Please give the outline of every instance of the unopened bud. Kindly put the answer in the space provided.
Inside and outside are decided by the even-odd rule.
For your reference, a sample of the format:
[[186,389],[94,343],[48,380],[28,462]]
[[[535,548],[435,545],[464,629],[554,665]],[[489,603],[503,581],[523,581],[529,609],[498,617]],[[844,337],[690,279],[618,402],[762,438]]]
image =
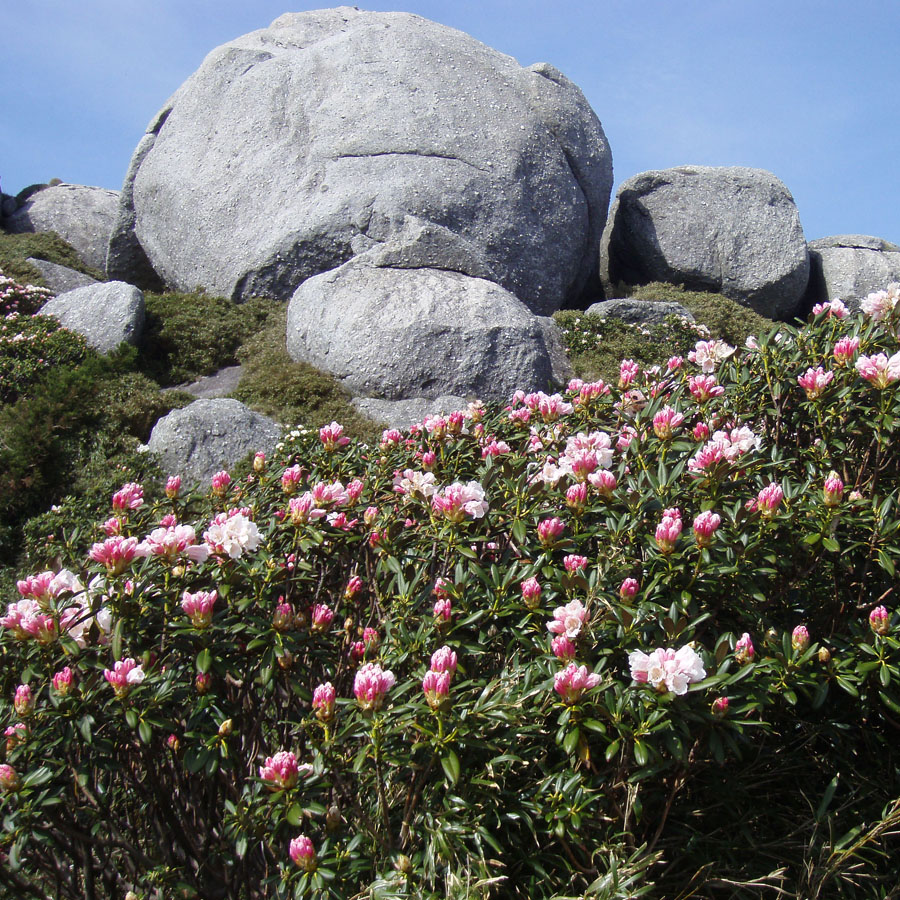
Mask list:
[[831,654],[827,647],[821,647],[818,651],[818,659],[820,663],[824,664],[828,664],[831,660]]
[[232,734],[233,730],[233,720],[229,718],[222,722],[218,730],[219,737],[226,737]]
[[326,813],[325,824],[328,831],[333,833],[341,827],[342,819],[340,808],[336,804],[332,804],[328,809]]
[[399,872],[405,876],[409,874],[412,870],[412,862],[408,856],[404,854],[399,854],[395,860],[394,864],[394,868]]

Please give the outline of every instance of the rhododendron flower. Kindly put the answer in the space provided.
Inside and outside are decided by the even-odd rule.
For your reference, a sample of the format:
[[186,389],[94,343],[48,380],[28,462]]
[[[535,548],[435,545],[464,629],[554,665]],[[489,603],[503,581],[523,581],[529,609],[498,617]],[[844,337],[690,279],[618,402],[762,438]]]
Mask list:
[[725,391],[724,387],[718,384],[714,375],[709,374],[707,375],[697,375],[689,377],[688,381],[688,385],[691,395],[699,402],[704,402],[714,397],[721,396]]
[[385,450],[391,447],[399,446],[402,440],[402,435],[400,431],[396,429],[387,429],[383,431],[380,445],[381,449]]
[[586,504],[588,493],[587,486],[584,482],[570,486],[566,491],[566,505],[578,514],[583,510]]
[[109,607],[103,606],[94,615],[89,595],[99,593],[103,588],[103,579],[95,579],[91,582],[88,593],[83,591],[75,597],[72,604],[64,609],[60,615],[60,628],[64,631],[82,648],[86,647],[88,638],[95,627],[99,632],[101,641],[112,631],[112,622]]
[[113,670],[105,669],[104,676],[115,692],[116,697],[121,699],[127,696],[134,687],[142,683],[146,677],[141,665],[137,664],[133,658],[126,658],[115,662]]
[[61,696],[67,696],[70,692],[72,688],[74,679],[74,674],[71,668],[67,666],[56,672],[52,677],[51,683],[54,690]]
[[124,571],[135,557],[138,545],[138,539],[133,537],[114,536],[108,538],[102,542],[94,543],[89,553],[91,559],[104,565],[110,575],[117,575]]
[[562,416],[570,414],[573,410],[572,404],[567,402],[557,393],[549,396],[543,392],[536,392],[525,395],[522,401],[529,410],[539,413],[544,422],[554,422]]
[[376,663],[366,663],[357,671],[354,681],[354,693],[358,703],[363,711],[376,711],[381,709],[386,693],[397,682],[394,674],[389,670],[384,670]]
[[622,394],[621,398],[617,404],[615,404],[615,408],[630,419],[634,419],[637,415],[647,404],[647,398],[641,390],[633,388]]
[[800,387],[804,389],[809,400],[817,399],[825,388],[830,384],[834,377],[834,373],[830,371],[826,371],[820,366],[814,369],[809,367],[803,375],[798,376],[797,380]]
[[19,684],[16,689],[14,695],[14,708],[17,715],[21,718],[28,718],[33,712],[35,703],[32,691],[29,684]]
[[289,854],[292,861],[306,873],[311,873],[315,871],[317,867],[316,854],[315,848],[311,840],[303,834],[291,840],[289,847]]
[[539,604],[542,592],[542,588],[536,577],[532,576],[521,583],[522,598],[526,606],[531,609],[535,609]]
[[702,421],[698,421],[694,426],[692,430],[692,435],[695,440],[699,442],[706,441],[709,437],[710,433],[710,429],[708,425]]
[[28,732],[25,723],[18,723],[8,726],[5,730],[4,735],[6,738],[6,751],[8,755],[16,746],[25,742]]
[[179,557],[183,556],[194,562],[200,563],[205,562],[209,555],[209,548],[204,545],[198,545],[194,528],[189,525],[179,525],[175,524],[161,527],[153,530],[136,548],[134,556],[141,557],[160,556],[170,563],[174,563]]
[[563,670],[557,673],[554,679],[554,689],[560,696],[565,704],[571,705],[579,701],[583,693],[594,688],[599,684],[601,679],[599,675],[591,673],[586,666],[577,666],[574,662],[570,662]]
[[551,518],[542,520],[537,527],[538,538],[542,546],[549,547],[556,543],[565,529],[565,524],[556,516]]
[[860,342],[858,337],[846,337],[839,340],[836,344],[833,351],[833,356],[837,365],[843,366],[850,362],[858,350]]
[[329,425],[323,426],[319,431],[319,438],[325,450],[331,452],[350,443],[350,439],[343,435],[343,426],[335,421]]
[[423,676],[422,686],[426,701],[431,709],[436,710],[443,706],[448,699],[452,673],[448,671],[439,671],[432,668]]
[[890,615],[883,605],[877,607],[870,612],[869,617],[869,624],[872,632],[878,635],[885,635],[889,633],[890,629]]
[[844,485],[837,473],[832,471],[826,479],[823,488],[823,501],[825,506],[831,508],[838,506],[842,500],[844,489]]
[[182,482],[180,476],[174,475],[167,478],[165,489],[166,496],[170,499],[175,499],[179,494]]
[[272,625],[273,629],[279,632],[284,632],[290,630],[294,624],[294,610],[292,605],[284,600],[283,596],[281,596],[273,614]]
[[666,405],[656,413],[653,419],[653,425],[654,431],[657,437],[663,440],[671,439],[676,431],[684,421],[684,415],[678,412],[670,406]]
[[452,677],[457,668],[457,655],[450,647],[445,645],[432,654],[430,662],[430,669],[435,672],[449,672]]
[[227,556],[233,559],[240,559],[245,552],[252,552],[259,548],[260,536],[258,528],[244,513],[231,511],[231,513],[222,513],[216,516],[203,536],[206,544],[211,552],[219,556]]
[[667,373],[671,373],[680,369],[683,364],[683,357],[676,355],[669,358],[666,364]]
[[791,642],[793,649],[798,652],[802,652],[808,647],[810,640],[808,629],[802,625],[797,625],[792,632]]
[[639,364],[630,359],[625,359],[620,362],[620,366],[618,384],[619,388],[624,389],[633,383],[639,373]]
[[446,597],[438,597],[434,604],[433,611],[433,615],[437,625],[448,623],[451,619],[452,613],[452,603],[450,599]]
[[817,304],[813,307],[812,312],[815,317],[824,313],[826,318],[832,318],[843,319],[849,316],[849,310],[841,299],[836,298],[827,302]]
[[756,500],[756,508],[762,517],[769,518],[774,516],[778,509],[783,499],[784,493],[780,485],[776,483],[771,483],[759,491]]
[[212,674],[208,672],[204,673],[197,673],[194,683],[197,694],[204,697],[209,691],[212,684]]
[[50,600],[54,595],[52,585],[56,576],[51,570],[38,574],[28,576],[24,579],[17,581],[17,589],[22,598],[31,598],[40,603],[44,603]]
[[205,629],[211,624],[214,608],[217,598],[217,591],[199,591],[192,594],[185,589],[182,597],[181,604],[182,610],[189,616],[194,627],[198,629]]
[[574,643],[564,634],[560,634],[551,640],[551,648],[554,655],[558,658],[564,660],[573,660],[576,654],[576,648]]
[[100,527],[107,536],[115,536],[121,534],[122,528],[122,524],[119,518],[115,517],[111,517],[104,522]]
[[217,496],[223,496],[232,480],[229,473],[225,470],[221,470],[213,475],[211,479],[212,490]]
[[312,705],[316,718],[323,723],[329,722],[333,719],[334,715],[336,696],[335,690],[330,681],[317,686],[314,691],[312,701]]
[[[598,467],[606,469],[612,465],[613,458],[612,441],[610,435],[602,431],[593,431],[589,433],[581,432],[568,438],[565,449],[560,459],[560,465],[568,472],[582,471],[585,476]],[[588,471],[584,471],[587,466],[591,467]],[[576,466],[578,459],[581,463]]]
[[672,553],[683,529],[680,510],[676,508],[664,509],[663,517],[655,532],[655,540],[661,552],[667,554]]
[[900,351],[888,358],[884,353],[868,356],[861,355],[857,360],[855,366],[861,377],[870,382],[876,388],[883,389],[900,380]]
[[617,486],[617,478],[610,470],[601,470],[588,476],[588,481],[602,498],[607,499],[611,498]]
[[627,577],[621,583],[618,590],[619,596],[623,601],[627,601],[633,599],[639,591],[639,583],[635,578]]
[[888,289],[870,293],[860,302],[861,310],[874,321],[881,321],[890,316],[900,299],[900,284],[895,282],[888,285]]
[[575,554],[569,554],[564,559],[564,566],[567,573],[573,574],[582,570],[588,565],[588,559],[583,556]]
[[282,491],[286,494],[290,495],[295,493],[304,476],[304,471],[297,463],[293,466],[285,469],[281,476],[281,481]]
[[[353,479],[348,484],[346,488],[346,504],[356,504],[360,497],[364,488],[364,481],[360,479]],[[336,505],[343,505],[345,504],[339,503]]]
[[394,474],[393,489],[396,493],[417,497],[428,500],[433,496],[437,489],[436,478],[432,472],[425,473],[406,468],[402,473],[398,472]]
[[470,481],[464,485],[459,482],[455,482],[436,493],[432,497],[432,508],[453,523],[458,523],[462,521],[468,516],[474,519],[482,518],[488,510],[488,503],[485,499],[484,488],[476,481]]
[[685,694],[689,684],[703,680],[707,675],[699,655],[687,644],[678,650],[658,648],[647,654],[637,650],[629,654],[630,675],[637,683],[648,683],[661,693],[669,691],[679,695]]
[[144,494],[142,486],[137,483],[126,483],[117,491],[113,494],[112,501],[112,507],[114,510],[125,511],[138,509],[143,505],[144,499]]
[[552,621],[548,623],[547,630],[554,634],[563,634],[570,639],[578,638],[587,616],[587,610],[579,599],[574,599],[564,606],[557,607],[554,611]]
[[292,751],[279,751],[272,757],[266,758],[264,765],[259,768],[259,776],[270,790],[282,790],[294,787],[298,783],[300,769],[297,758]]
[[0,789],[5,793],[12,793],[18,791],[21,786],[21,782],[15,769],[10,764],[0,764]]
[[259,451],[254,454],[252,465],[254,471],[258,474],[265,471],[267,459],[265,452]]
[[315,604],[312,609],[311,620],[311,631],[320,633],[327,631],[334,617],[334,613],[326,604]]
[[721,517],[717,514],[711,511],[704,511],[694,518],[693,525],[693,529],[698,546],[703,547],[709,546],[715,533],[721,524]]
[[727,714],[730,704],[729,697],[718,697],[711,703],[711,709],[713,714],[718,717],[723,717]]
[[734,653],[736,661],[740,664],[745,664],[753,662],[755,655],[755,649],[749,634],[745,632],[736,643]]
[[713,340],[707,341],[701,340],[695,345],[695,349],[688,353],[688,359],[700,367],[701,371],[707,374],[715,371],[719,364],[729,357],[735,352],[735,348],[721,340]]
[[38,600],[27,598],[8,605],[7,614],[0,619],[0,624],[13,632],[13,636],[19,640],[36,639],[39,643],[48,644],[55,640],[57,635],[56,621],[52,616],[43,613]]

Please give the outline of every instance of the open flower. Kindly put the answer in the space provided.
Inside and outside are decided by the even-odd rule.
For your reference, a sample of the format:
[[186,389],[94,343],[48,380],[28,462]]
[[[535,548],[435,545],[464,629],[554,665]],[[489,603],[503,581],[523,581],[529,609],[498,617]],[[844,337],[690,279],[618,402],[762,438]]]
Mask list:
[[648,683],[661,693],[670,691],[678,695],[685,694],[690,683],[701,681],[707,676],[699,655],[690,646],[686,645],[678,650],[660,648],[654,649],[649,655],[637,650],[629,654],[630,675],[637,683]]
[[133,658],[126,658],[115,662],[113,670],[105,669],[104,676],[115,692],[116,697],[121,699],[127,696],[134,687],[142,683],[146,677],[141,665],[137,664]]
[[580,600],[574,599],[564,606],[559,607],[554,610],[552,621],[548,623],[547,630],[553,634],[564,635],[572,641],[579,636],[588,612]]
[[432,496],[432,508],[455,524],[464,520],[466,516],[476,519],[482,518],[488,510],[488,503],[485,499],[484,489],[479,482],[469,481],[466,485],[456,482],[444,488]]
[[191,619],[193,626],[198,629],[205,629],[211,624],[213,612],[217,597],[217,591],[199,591],[192,594],[188,591],[184,591],[181,602],[182,609]]
[[554,679],[554,689],[566,704],[571,705],[578,701],[585,692],[594,688],[599,684],[601,679],[598,674],[591,673],[586,666],[577,666],[574,662],[570,662],[565,669],[557,673]]

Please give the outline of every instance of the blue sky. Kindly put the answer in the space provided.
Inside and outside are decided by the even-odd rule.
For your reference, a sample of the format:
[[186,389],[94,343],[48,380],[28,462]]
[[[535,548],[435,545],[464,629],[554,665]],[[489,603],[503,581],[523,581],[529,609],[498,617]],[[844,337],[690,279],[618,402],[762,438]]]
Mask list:
[[[900,244],[900,74],[896,46],[900,31],[900,3],[893,0],[619,0],[433,2],[429,0],[369,0],[362,8],[412,12],[460,29],[527,65],[541,60],[553,63],[581,87],[603,124],[613,152],[616,185],[640,171],[686,164],[753,166],[773,171],[793,193],[808,240],[840,232],[873,234]],[[265,26],[283,12],[322,6],[263,0],[5,0],[0,65],[0,176],[5,193],[52,178],[119,189],[131,154],[152,115],[213,48],[237,35]]]

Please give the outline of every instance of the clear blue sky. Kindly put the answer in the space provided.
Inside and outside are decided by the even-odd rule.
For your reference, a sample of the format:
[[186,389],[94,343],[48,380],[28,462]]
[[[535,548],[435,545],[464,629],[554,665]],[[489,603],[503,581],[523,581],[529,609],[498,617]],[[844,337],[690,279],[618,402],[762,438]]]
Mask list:
[[[897,61],[900,3],[893,0],[723,0],[443,0],[369,0],[363,9],[410,11],[464,31],[525,64],[550,61],[581,87],[603,124],[612,148],[616,184],[641,171],[684,164],[753,166],[773,171],[793,192],[808,239],[839,233],[869,233],[900,243],[900,66]],[[4,0],[0,49],[0,176],[5,193],[14,193],[29,184],[54,178],[119,189],[132,152],[153,114],[214,47],[242,33],[266,26],[281,13],[323,5],[288,4],[288,0]]]

